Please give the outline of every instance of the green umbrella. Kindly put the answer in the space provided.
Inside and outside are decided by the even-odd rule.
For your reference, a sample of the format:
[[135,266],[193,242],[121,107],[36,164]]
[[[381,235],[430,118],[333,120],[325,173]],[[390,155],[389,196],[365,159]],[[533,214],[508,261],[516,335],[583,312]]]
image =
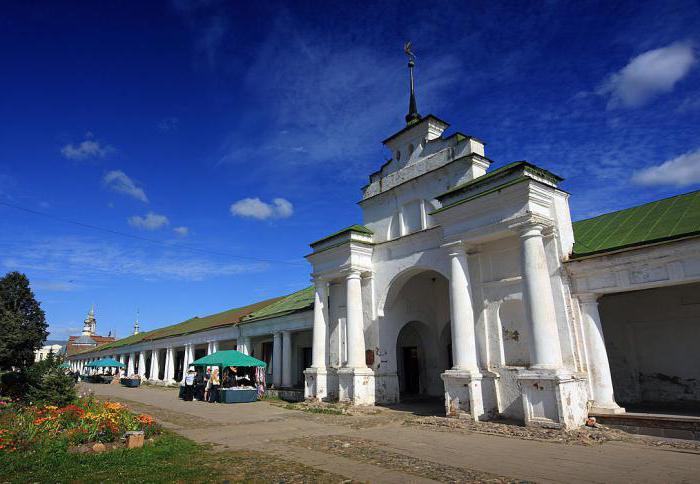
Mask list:
[[112,367],[123,368],[127,365],[110,358],[98,360],[97,361],[91,362],[85,365],[86,367],[101,368]]
[[225,367],[229,366],[240,367],[267,367],[266,363],[251,356],[235,350],[223,350],[208,355],[196,360],[189,365],[192,366],[216,366]]
[[67,362],[65,362],[61,364],[60,363],[59,368],[63,369],[67,369],[71,367],[70,366]]

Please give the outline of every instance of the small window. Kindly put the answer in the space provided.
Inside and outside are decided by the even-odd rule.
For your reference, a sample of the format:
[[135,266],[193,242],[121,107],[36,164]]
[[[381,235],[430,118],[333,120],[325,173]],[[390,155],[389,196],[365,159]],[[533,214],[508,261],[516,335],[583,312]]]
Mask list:
[[397,150],[395,153],[395,157],[396,161],[400,161],[401,157],[401,153],[400,150]]
[[408,149],[408,155],[409,159],[413,154],[414,150],[415,149],[413,144],[409,144]]

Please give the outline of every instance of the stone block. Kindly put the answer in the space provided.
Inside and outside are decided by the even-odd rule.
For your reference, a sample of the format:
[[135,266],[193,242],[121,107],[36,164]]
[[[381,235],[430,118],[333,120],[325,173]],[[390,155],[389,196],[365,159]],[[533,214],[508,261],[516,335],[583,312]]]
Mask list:
[[128,449],[137,448],[143,447],[144,443],[144,431],[131,431],[125,433],[126,441],[126,446]]

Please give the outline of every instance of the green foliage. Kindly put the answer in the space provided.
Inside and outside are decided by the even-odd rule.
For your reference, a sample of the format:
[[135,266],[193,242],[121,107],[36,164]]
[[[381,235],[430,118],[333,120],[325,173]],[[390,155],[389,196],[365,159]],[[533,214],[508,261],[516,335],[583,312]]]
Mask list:
[[66,375],[65,370],[59,367],[61,360],[50,353],[47,358],[34,364],[26,370],[28,384],[25,399],[29,402],[47,405],[64,406],[76,400],[75,382],[72,376]]
[[9,396],[27,403],[61,406],[69,404],[76,399],[75,382],[71,376],[65,374],[65,370],[59,367],[61,360],[50,353],[47,358],[28,367],[12,372],[7,372],[0,377],[0,394]]
[[48,335],[44,312],[36,300],[30,287],[28,277],[18,272],[10,272],[0,279],[0,370],[10,370],[16,368],[22,369],[31,365],[34,360],[34,351],[40,348]]

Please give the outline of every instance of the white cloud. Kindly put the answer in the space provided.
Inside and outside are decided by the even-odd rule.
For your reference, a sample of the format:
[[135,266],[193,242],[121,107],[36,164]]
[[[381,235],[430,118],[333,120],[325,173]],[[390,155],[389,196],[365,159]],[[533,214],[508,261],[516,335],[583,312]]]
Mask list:
[[700,183],[700,148],[666,161],[659,165],[646,168],[638,171],[633,174],[632,181],[637,184],[647,186],[658,185],[669,185],[678,187],[682,187]]
[[263,220],[274,218],[289,218],[293,213],[293,205],[287,200],[283,198],[277,198],[273,199],[272,203],[267,203],[260,200],[260,198],[246,198],[236,202],[231,205],[230,210],[232,215]]
[[107,187],[116,192],[125,194],[143,202],[148,203],[148,199],[143,189],[137,186],[135,182],[121,170],[113,170],[104,175],[103,180]]
[[161,228],[169,224],[169,220],[166,216],[152,212],[148,212],[145,216],[133,216],[128,219],[129,224],[134,227],[146,230],[156,230]]
[[686,43],[677,42],[667,46],[645,52],[630,60],[628,64],[619,71],[614,73],[598,88],[597,93],[601,95],[610,95],[607,109],[624,108],[633,108],[642,106],[658,95],[672,91],[676,83],[686,76],[696,61],[693,45]]
[[[265,270],[269,268],[269,264],[262,262],[231,262],[229,258],[195,255],[162,248],[155,250],[134,244],[119,244],[93,238],[58,237],[36,242],[19,241],[9,250],[13,257],[4,257],[0,254],[0,267],[3,271],[18,270],[36,275],[38,280],[47,275],[59,273],[79,288],[104,283],[114,284],[113,277],[130,277],[152,281],[159,280],[203,280],[215,277],[222,277]],[[43,280],[50,280],[48,276]]]
[[189,228],[185,226],[179,226],[172,229],[178,235],[182,237],[188,236],[189,232]]
[[67,144],[61,148],[61,153],[65,158],[78,161],[82,161],[90,159],[103,158],[114,149],[108,145],[103,145],[98,141],[94,139],[92,133],[87,132],[85,141],[75,144],[71,143]]

